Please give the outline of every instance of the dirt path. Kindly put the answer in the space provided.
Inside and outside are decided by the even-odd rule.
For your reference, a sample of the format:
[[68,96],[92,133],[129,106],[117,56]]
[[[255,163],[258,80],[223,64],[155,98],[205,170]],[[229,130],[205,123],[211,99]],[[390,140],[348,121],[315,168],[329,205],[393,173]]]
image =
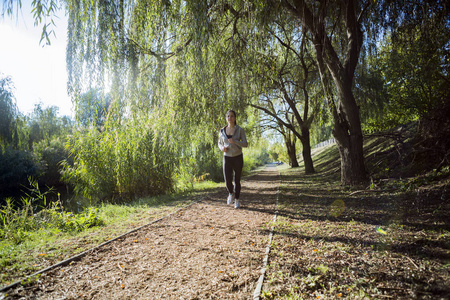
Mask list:
[[247,299],[251,298],[259,278],[268,238],[269,226],[273,218],[279,181],[277,168],[269,167],[260,173],[244,181],[241,199],[242,207],[238,210],[226,205],[226,193],[224,188],[200,202],[161,221],[105,246],[85,257],[79,261],[44,274],[35,282],[7,292],[8,298],[15,299],[23,297],[30,299]]

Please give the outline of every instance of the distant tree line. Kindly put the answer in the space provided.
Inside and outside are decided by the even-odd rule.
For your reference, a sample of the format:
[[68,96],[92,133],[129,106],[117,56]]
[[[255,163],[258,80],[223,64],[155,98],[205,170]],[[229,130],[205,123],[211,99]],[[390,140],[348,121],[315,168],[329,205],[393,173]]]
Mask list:
[[66,136],[72,132],[73,122],[68,116],[59,116],[57,107],[53,106],[45,108],[42,103],[36,104],[33,111],[28,115],[20,113],[15,103],[14,88],[13,83],[10,77],[2,75],[0,79],[0,183],[0,195],[3,199],[9,196],[18,196],[21,190],[25,190],[29,186],[29,178],[37,179],[49,186],[58,186],[62,185],[59,162],[68,157],[64,145]]
[[[79,96],[76,102],[74,120],[67,116],[59,116],[57,106],[44,108],[42,103],[36,104],[33,111],[26,116],[17,109],[15,102],[13,83],[9,76],[0,76],[0,104],[2,115],[0,121],[0,197],[3,204],[8,197],[18,198],[26,194],[33,187],[30,183],[37,181],[41,189],[54,188],[56,193],[48,195],[48,199],[57,199],[56,192],[73,193],[94,203],[99,201],[118,202],[129,201],[135,198],[161,194],[177,190],[189,189],[200,180],[210,179],[218,181],[222,180],[221,161],[215,145],[216,135],[210,136],[211,144],[200,140],[201,146],[195,152],[191,151],[188,141],[183,141],[187,146],[177,146],[178,142],[154,125],[159,118],[170,126],[174,116],[150,116],[146,119],[139,119],[120,105],[111,101],[111,95],[98,88],[93,88]],[[267,148],[262,144],[251,149],[247,159],[246,172],[270,160]],[[185,148],[180,152],[174,151]]]

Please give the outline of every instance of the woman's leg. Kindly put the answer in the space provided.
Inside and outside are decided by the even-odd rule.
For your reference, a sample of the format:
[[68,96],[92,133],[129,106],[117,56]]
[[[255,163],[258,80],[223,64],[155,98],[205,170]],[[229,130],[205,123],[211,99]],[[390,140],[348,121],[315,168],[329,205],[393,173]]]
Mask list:
[[230,194],[232,194],[234,191],[233,180],[233,170],[232,157],[223,156],[223,170],[226,187],[229,193]]
[[238,199],[239,199],[241,188],[241,184],[240,182],[242,173],[243,165],[243,155],[238,155],[240,156],[235,157],[233,168],[234,170],[235,190],[235,198]]

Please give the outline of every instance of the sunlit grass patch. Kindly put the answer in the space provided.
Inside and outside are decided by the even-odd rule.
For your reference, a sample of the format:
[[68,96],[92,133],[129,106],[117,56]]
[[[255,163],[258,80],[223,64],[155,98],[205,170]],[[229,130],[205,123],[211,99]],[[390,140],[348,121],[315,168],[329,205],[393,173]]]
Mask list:
[[219,183],[209,180],[203,180],[205,181],[201,181],[197,183],[196,182],[195,189],[196,191],[200,191],[209,189],[213,189],[219,187],[223,185],[223,183]]

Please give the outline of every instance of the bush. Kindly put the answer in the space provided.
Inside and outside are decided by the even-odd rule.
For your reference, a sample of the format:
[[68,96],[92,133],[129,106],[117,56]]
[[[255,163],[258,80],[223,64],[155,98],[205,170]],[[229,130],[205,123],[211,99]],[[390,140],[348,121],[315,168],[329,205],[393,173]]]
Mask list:
[[418,135],[416,139],[416,144],[414,145],[416,152],[415,154],[417,159],[422,158],[426,163],[426,170],[430,170],[435,168],[439,171],[443,167],[450,165],[450,120],[448,116],[450,115],[450,99],[444,99],[435,109],[422,118],[419,123],[418,130]]
[[[0,153],[0,198],[3,199],[9,197],[18,196],[22,187],[27,185],[28,181],[28,177],[37,177],[40,172],[40,167],[35,156],[33,154],[26,151],[20,151],[7,148],[4,152]],[[5,203],[4,200],[0,200],[0,205]]]
[[35,227],[35,223],[33,218],[30,217],[33,215],[33,208],[31,205],[31,199],[22,198],[22,203],[19,205],[15,204],[13,198],[7,198],[4,205],[1,206],[0,213],[0,238],[6,240],[11,240],[15,244],[20,244],[26,239],[28,231]]
[[39,181],[44,184],[48,186],[58,186],[63,184],[61,177],[62,167],[61,162],[68,159],[69,154],[65,148],[64,140],[61,138],[56,138],[49,142],[43,140],[34,145],[34,153],[38,158],[40,162],[41,170],[41,174],[39,177]]
[[67,146],[70,151],[73,161],[73,165],[66,161],[62,161],[63,167],[62,177],[64,182],[72,184],[76,194],[81,195],[89,199],[111,197],[114,192],[115,188],[114,157],[114,145],[113,141],[108,141],[109,136],[103,135],[94,128],[86,132],[76,132],[73,136],[69,137]]
[[56,228],[63,231],[82,231],[88,228],[96,226],[100,226],[104,224],[103,220],[99,216],[99,212],[98,208],[91,207],[87,208],[80,214],[75,214],[64,211],[59,200],[44,207],[36,203],[42,203],[47,204],[45,195],[52,191],[41,193],[35,180],[32,184],[34,188],[32,193],[20,199],[20,203],[14,203],[13,198],[7,198],[4,205],[0,207],[0,239],[11,241],[14,244],[19,244],[23,242],[27,239],[29,232],[38,230],[42,228]]
[[166,146],[167,142],[154,135],[151,128],[145,126],[141,127],[137,125],[133,126],[122,125],[117,128],[107,128],[101,132],[94,128],[89,131],[75,133],[69,140],[68,145],[74,161],[72,165],[64,161],[63,177],[64,181],[73,185],[75,192],[95,202],[99,200],[110,202],[116,202],[131,201],[138,197],[157,195],[166,193],[174,188],[172,155]]
[[96,226],[100,226],[104,225],[104,221],[99,217],[99,208],[90,207],[86,208],[83,212],[78,214],[74,214],[70,212],[66,212],[61,209],[57,204],[53,208],[44,210],[40,212],[40,217],[41,223],[43,227],[55,227],[63,231],[69,232],[74,231],[82,231],[89,228]]
[[200,177],[206,174],[210,174],[207,176],[214,181],[218,181],[223,180],[222,159],[223,153],[219,151],[217,144],[211,144],[202,144],[199,146],[195,156],[196,165],[196,169],[194,169],[194,173],[196,178]]

